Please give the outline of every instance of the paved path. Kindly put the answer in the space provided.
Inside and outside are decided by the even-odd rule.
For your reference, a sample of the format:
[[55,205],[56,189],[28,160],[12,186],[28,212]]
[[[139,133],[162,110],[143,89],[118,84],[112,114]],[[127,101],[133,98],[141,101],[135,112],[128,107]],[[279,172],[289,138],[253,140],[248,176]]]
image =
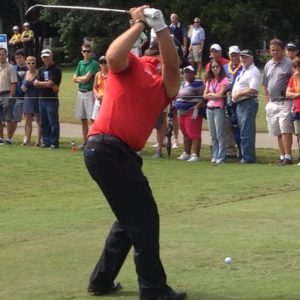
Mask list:
[[[61,123],[61,137],[68,137],[80,140],[81,136],[81,127],[79,124],[75,124]],[[257,133],[256,138],[256,144],[257,148],[272,148],[277,149],[278,147],[276,138],[272,137],[265,133]],[[202,136],[202,143],[205,145],[210,145],[210,137],[208,131],[203,131]],[[24,134],[24,121],[18,125],[17,134]],[[156,144],[156,136],[154,129],[148,141]],[[296,138],[294,136],[293,141],[293,150],[299,149],[296,142]],[[180,132],[179,137],[179,142],[182,146],[183,142],[182,134]],[[32,132],[35,134],[36,130],[35,124]]]

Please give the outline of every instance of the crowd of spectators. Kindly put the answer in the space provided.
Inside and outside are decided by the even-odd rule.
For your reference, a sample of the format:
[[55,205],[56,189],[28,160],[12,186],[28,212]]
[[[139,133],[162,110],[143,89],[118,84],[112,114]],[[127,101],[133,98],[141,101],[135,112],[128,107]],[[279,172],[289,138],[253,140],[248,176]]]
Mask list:
[[[279,155],[277,165],[292,165],[292,143],[293,133],[297,136],[299,151],[298,163],[300,163],[300,62],[298,55],[298,46],[293,42],[285,43],[275,38],[269,44],[271,58],[264,67],[262,74],[255,65],[253,52],[248,49],[240,49],[237,44],[228,48],[228,59],[223,57],[223,50],[219,44],[215,43],[210,46],[210,62],[204,66],[205,74],[202,74],[202,54],[205,43],[205,32],[199,17],[195,17],[192,25],[188,29],[180,22],[177,14],[173,13],[170,17],[169,31],[176,41],[182,53],[181,65],[182,75],[182,87],[172,105],[164,110],[156,124],[158,141],[154,158],[161,158],[167,124],[167,110],[173,110],[173,127],[174,133],[173,148],[179,148],[178,133],[179,127],[183,134],[183,152],[177,159],[192,162],[200,161],[202,122],[206,119],[211,138],[211,163],[226,163],[228,158],[237,158],[240,163],[256,163],[255,142],[256,127],[255,122],[258,106],[258,96],[260,85],[263,86],[265,103],[266,117],[269,134],[277,138]],[[44,65],[39,69],[35,68],[37,62],[33,46],[34,35],[28,23],[24,23],[22,34],[18,26],[13,26],[13,34],[9,42],[12,55],[8,58],[14,65],[7,62],[8,52],[5,48],[0,49],[1,82],[0,91],[0,145],[13,143],[12,139],[18,123],[24,118],[25,130],[22,146],[30,145],[33,120],[37,122],[37,136],[34,145],[55,149],[59,147],[59,132],[58,95],[61,78],[61,71],[55,64],[51,49],[43,49],[41,57]],[[95,120],[103,98],[105,84],[108,72],[105,55],[100,56],[98,64],[94,57],[91,44],[84,43],[81,48],[83,58],[78,64],[72,81],[78,84],[76,114],[81,121],[83,139],[80,148],[85,146],[89,124]],[[138,56],[143,55],[143,49],[149,38],[143,32],[130,52]],[[155,39],[155,33],[151,32],[150,51]],[[4,140],[3,125],[7,126],[7,138]]]

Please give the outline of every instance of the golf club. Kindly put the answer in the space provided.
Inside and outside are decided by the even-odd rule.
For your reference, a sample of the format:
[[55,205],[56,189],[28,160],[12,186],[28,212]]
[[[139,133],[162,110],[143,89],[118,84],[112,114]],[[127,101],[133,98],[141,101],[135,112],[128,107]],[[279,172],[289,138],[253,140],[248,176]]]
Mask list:
[[128,10],[114,9],[97,7],[93,7],[75,6],[55,5],[46,5],[38,4],[31,6],[26,12],[25,16],[27,21],[32,23],[37,22],[40,16],[40,12],[42,8],[47,8],[64,9],[89,10],[94,11],[111,12],[120,13],[124,13],[128,14],[129,12]]

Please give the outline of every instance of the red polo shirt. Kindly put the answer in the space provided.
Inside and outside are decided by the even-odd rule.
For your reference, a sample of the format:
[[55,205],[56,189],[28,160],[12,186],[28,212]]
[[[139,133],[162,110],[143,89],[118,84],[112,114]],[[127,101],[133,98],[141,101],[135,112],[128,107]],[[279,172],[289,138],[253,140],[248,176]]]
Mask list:
[[104,96],[99,114],[89,132],[89,136],[99,134],[108,134],[116,136],[129,145],[135,151],[141,150],[144,146],[154,126],[155,122],[159,115],[171,100],[167,95],[164,88],[162,78],[157,69],[157,65],[161,63],[155,58],[145,56],[141,58],[135,56],[130,53],[128,54],[129,64],[125,70],[117,73],[109,72],[105,89]]

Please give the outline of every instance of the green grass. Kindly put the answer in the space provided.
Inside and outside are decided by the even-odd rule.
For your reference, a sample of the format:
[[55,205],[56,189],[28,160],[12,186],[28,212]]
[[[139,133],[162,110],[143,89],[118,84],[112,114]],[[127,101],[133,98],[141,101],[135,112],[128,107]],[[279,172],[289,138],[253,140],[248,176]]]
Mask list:
[[[79,120],[75,116],[76,97],[77,95],[78,85],[72,82],[73,75],[75,71],[75,67],[73,68],[68,67],[63,69],[63,75],[62,82],[59,95],[60,101],[60,118],[61,122],[68,123],[79,123]],[[264,108],[265,106],[263,96],[259,96],[259,109],[256,120],[257,132],[267,132],[267,126],[265,118],[265,112]],[[203,125],[203,129],[207,131],[207,122],[205,121]],[[258,95],[263,95],[263,89],[261,88]]]
[[[258,163],[254,165],[240,165],[234,162],[216,166],[209,163],[209,148],[205,146],[202,152],[203,161],[192,164],[174,160],[180,150],[173,151],[171,159],[151,160],[152,151],[148,147],[144,152],[144,171],[150,182],[161,214],[161,256],[167,272],[169,283],[175,287],[186,289],[191,300],[263,299],[300,299],[300,244],[299,235],[300,227],[299,216],[300,212],[299,191],[300,168],[292,166],[280,167],[271,164],[269,157],[274,157],[275,150],[258,150]],[[99,255],[107,233],[114,218],[102,195],[84,167],[81,151],[71,152],[69,140],[64,139],[60,150],[37,149],[17,146],[1,146],[0,151],[2,164],[0,182],[0,262],[0,300],[77,300],[92,299],[86,292],[88,277]],[[136,277],[131,252],[121,271],[119,278],[125,288],[119,293],[109,297],[100,297],[105,300],[114,299],[138,300]],[[223,263],[226,256],[232,256],[233,263],[230,267]]]

